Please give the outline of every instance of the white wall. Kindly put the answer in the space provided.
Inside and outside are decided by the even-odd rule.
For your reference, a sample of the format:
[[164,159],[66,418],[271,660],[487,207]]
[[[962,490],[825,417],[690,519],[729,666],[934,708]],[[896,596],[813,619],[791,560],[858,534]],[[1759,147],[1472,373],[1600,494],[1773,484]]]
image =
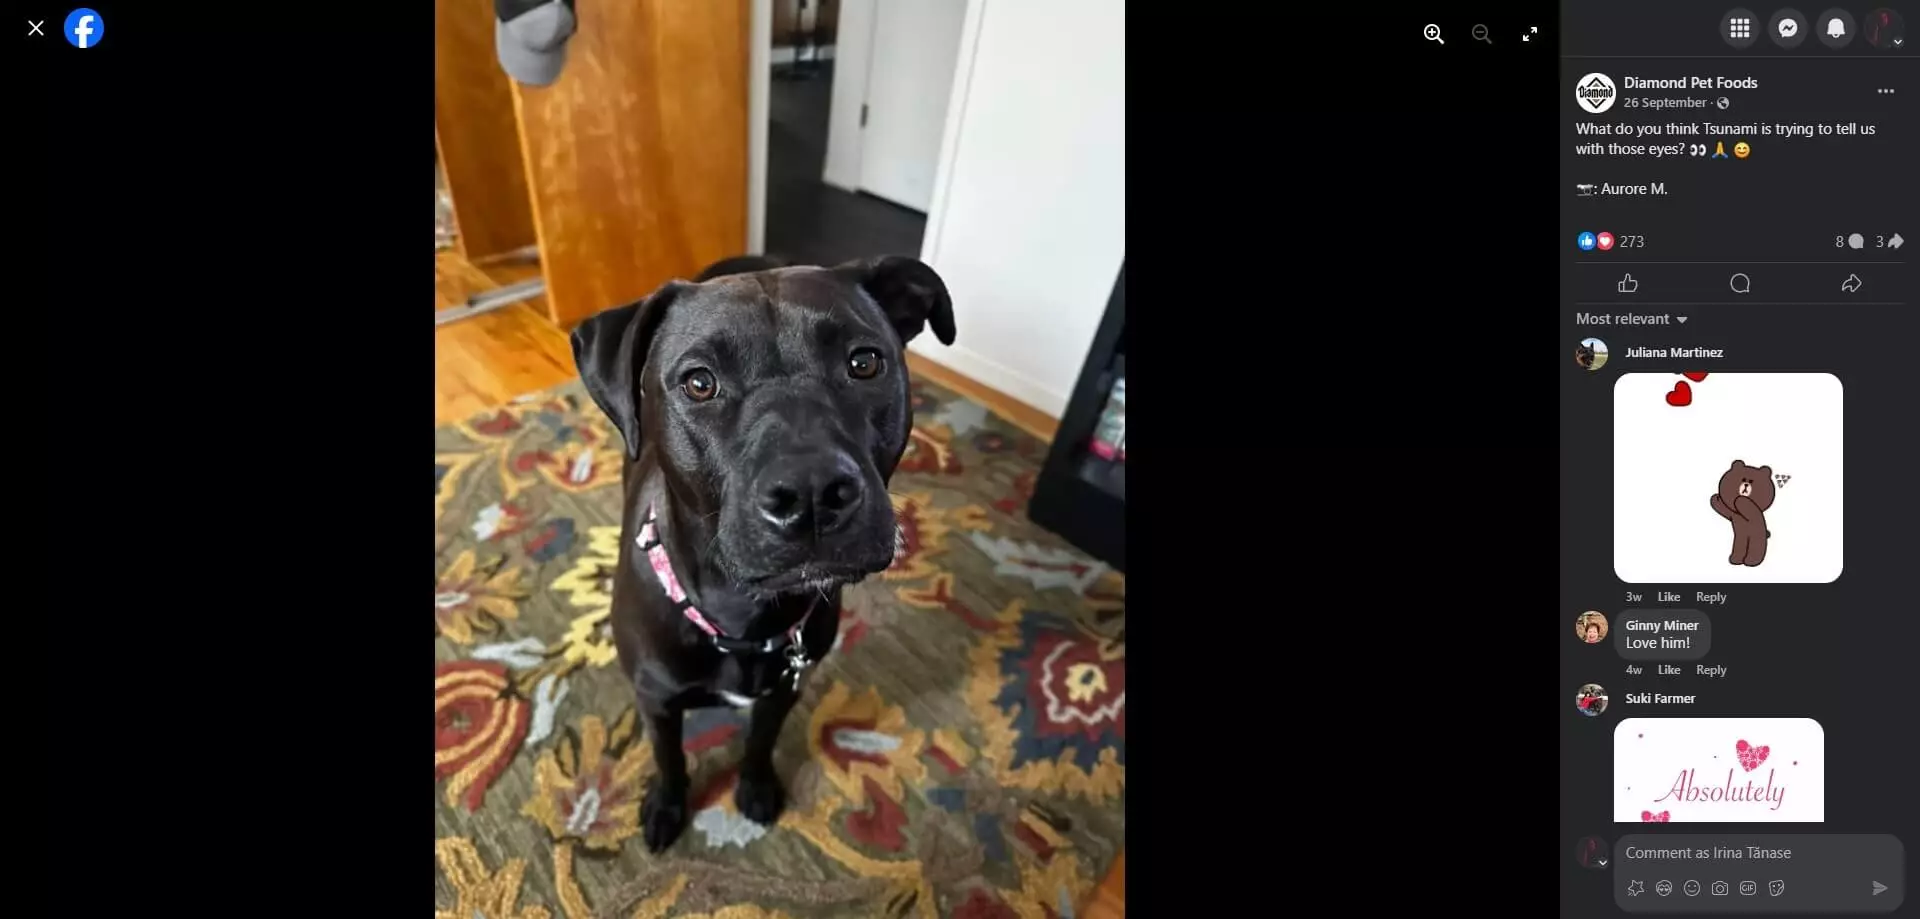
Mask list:
[[1119,0],[970,0],[922,258],[939,272],[953,295],[958,338],[951,348],[924,334],[909,346],[913,351],[1058,417],[1063,413],[1125,255],[1124,3]]

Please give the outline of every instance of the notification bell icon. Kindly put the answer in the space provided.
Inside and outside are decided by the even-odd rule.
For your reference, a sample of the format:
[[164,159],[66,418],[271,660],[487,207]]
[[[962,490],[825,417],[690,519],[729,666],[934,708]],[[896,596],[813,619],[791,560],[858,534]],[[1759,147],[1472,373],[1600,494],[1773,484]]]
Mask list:
[[1845,36],[1846,32],[1846,27],[1842,19],[1838,17],[1832,17],[1827,26],[1827,35],[1831,38],[1840,38]]

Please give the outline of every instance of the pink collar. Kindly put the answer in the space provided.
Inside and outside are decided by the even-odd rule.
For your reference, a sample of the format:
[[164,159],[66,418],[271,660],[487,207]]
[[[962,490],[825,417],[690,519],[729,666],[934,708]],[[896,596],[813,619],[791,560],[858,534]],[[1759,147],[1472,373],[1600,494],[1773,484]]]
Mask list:
[[[711,638],[722,651],[756,650],[768,653],[778,649],[780,642],[776,639],[769,639],[757,648],[741,647],[738,639],[731,639],[698,610],[678,580],[666,549],[660,539],[653,507],[649,506],[635,543],[646,553],[648,562],[664,592],[690,622]],[[786,643],[793,648],[801,647],[800,633],[811,617],[815,604],[810,604],[805,614],[785,633]]]

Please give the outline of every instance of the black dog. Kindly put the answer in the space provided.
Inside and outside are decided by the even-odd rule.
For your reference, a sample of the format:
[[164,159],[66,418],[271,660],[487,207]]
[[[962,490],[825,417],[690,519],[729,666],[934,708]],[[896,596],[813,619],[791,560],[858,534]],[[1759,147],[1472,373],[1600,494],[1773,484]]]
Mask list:
[[783,722],[798,698],[807,671],[829,651],[837,634],[840,588],[891,565],[898,528],[886,486],[908,442],[912,422],[903,346],[929,324],[942,344],[954,341],[952,306],[944,284],[931,268],[911,258],[883,257],[830,268],[797,267],[749,257],[726,260],[701,273],[701,282],[671,281],[643,301],[595,315],[572,333],[573,354],[588,391],[625,439],[624,514],[611,617],[619,662],[635,688],[658,770],[647,786],[641,815],[645,842],[656,853],[674,842],[687,821],[688,774],[681,740],[684,710],[726,704],[752,707],[735,800],[742,814],[763,824],[777,820],[785,799],[771,756]]

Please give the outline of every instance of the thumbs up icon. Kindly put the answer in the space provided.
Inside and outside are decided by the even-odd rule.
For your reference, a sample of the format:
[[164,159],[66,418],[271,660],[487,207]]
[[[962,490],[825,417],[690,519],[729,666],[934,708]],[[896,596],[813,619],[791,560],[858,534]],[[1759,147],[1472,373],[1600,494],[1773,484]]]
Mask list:
[[1628,273],[1623,275],[1622,279],[1617,285],[1618,292],[1622,294],[1631,294],[1637,292],[1640,283]]

